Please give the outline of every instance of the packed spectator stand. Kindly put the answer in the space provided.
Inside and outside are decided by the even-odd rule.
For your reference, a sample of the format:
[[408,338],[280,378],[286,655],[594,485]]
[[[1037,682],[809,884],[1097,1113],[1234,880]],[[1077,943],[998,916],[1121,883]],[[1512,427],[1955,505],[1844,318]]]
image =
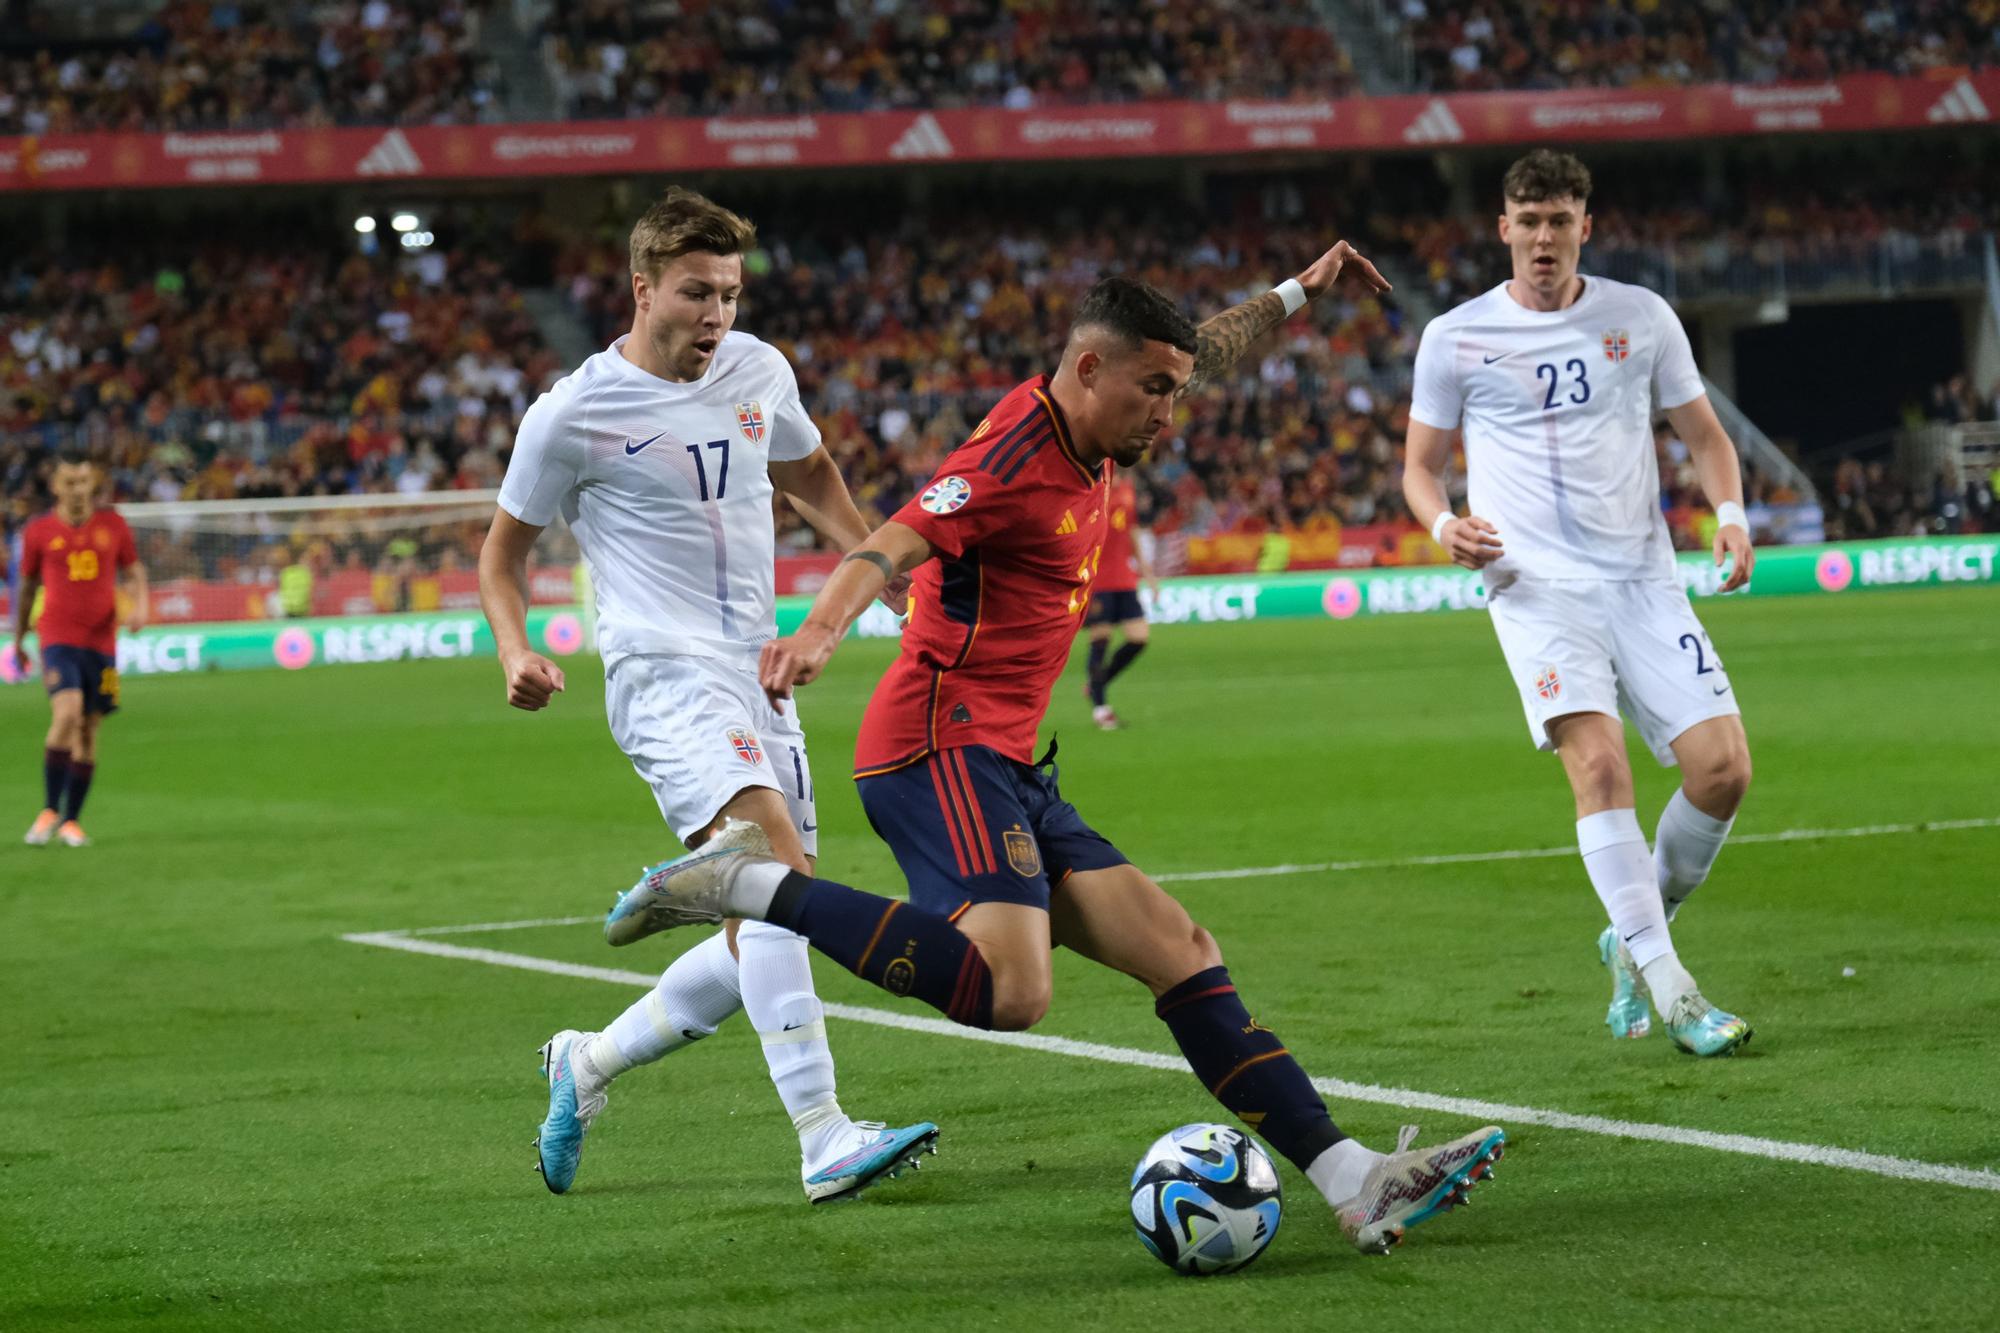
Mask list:
[[1420,84],[1440,91],[1677,85],[1712,82],[1767,84],[1780,81],[1812,82],[1859,72],[1913,73],[2000,63],[2000,8],[1990,0],[1756,0],[1738,5],[1703,0],[1655,0],[1631,5],[1608,5],[1589,0],[1557,0],[1528,6],[1501,0],[1388,0],[1402,20]]
[[13,6],[22,24],[0,43],[0,135],[122,130],[169,132],[356,124],[452,124],[497,119],[502,108],[500,75],[480,48],[481,19],[491,0],[172,0],[132,27],[69,35],[59,22],[63,5],[33,0]]
[[757,114],[977,105],[1030,106],[1165,99],[1326,97],[1348,92],[1356,86],[1351,62],[1310,0],[1157,0],[1140,6],[1121,0],[1078,0],[1058,5],[1010,3],[1006,0],[875,0],[871,3],[769,5],[745,0],[686,5],[607,0],[559,0],[547,30],[547,53],[564,90],[564,110],[572,117]]

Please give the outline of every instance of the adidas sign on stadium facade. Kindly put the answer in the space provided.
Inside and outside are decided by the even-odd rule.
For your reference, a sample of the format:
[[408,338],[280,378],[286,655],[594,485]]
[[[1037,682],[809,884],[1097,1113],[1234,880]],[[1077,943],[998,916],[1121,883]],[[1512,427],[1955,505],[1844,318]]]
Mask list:
[[1464,130],[1446,102],[1441,99],[1434,98],[1404,132],[1403,137],[1406,142],[1417,144],[1462,142],[1465,137]]
[[954,156],[954,146],[933,114],[926,112],[919,115],[889,148],[889,157],[900,160],[948,158]]
[[1986,122],[1992,119],[1992,114],[1969,77],[1961,76],[1953,85],[1927,112],[1927,120],[1935,124]]
[[356,167],[357,174],[364,176],[416,175],[424,171],[424,164],[400,129],[391,129],[366,153]]

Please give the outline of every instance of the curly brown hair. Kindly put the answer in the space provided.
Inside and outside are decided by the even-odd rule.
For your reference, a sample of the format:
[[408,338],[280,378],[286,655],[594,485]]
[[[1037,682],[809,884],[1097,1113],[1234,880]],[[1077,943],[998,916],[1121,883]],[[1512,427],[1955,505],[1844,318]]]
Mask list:
[[1534,150],[1514,162],[1503,177],[1503,198],[1511,202],[1545,202],[1556,199],[1573,198],[1580,202],[1587,201],[1592,188],[1592,179],[1588,169],[1575,155],[1544,148]]

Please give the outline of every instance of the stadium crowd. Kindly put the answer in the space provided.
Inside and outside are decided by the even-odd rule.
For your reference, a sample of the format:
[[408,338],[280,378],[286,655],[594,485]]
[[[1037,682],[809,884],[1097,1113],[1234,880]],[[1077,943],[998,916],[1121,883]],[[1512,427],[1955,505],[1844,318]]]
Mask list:
[[0,40],[0,135],[124,130],[179,131],[359,124],[469,123],[497,118],[500,107],[501,75],[480,50],[481,16],[492,0],[171,0],[129,32],[81,37],[62,37],[54,3],[27,4],[21,29]]
[[[498,484],[521,410],[560,371],[514,282],[554,280],[597,346],[629,327],[630,299],[620,218],[591,238],[530,223],[509,237],[447,238],[423,253],[359,254],[351,239],[212,236],[205,245],[165,232],[149,247],[79,244],[72,253],[24,252],[0,267],[0,474],[17,524],[33,502],[38,467],[54,444],[82,443],[104,462],[123,501],[483,489]],[[1100,202],[1079,185],[1054,209],[1040,195],[973,194],[912,212],[896,201],[750,208],[770,221],[748,267],[742,327],[781,346],[796,364],[803,395],[864,509],[879,520],[902,503],[1006,388],[1054,362],[1071,305],[1102,270],[1124,267],[1178,294],[1195,315],[1221,310],[1290,271],[1332,220],[1416,291],[1416,311],[1440,310],[1496,281],[1502,257],[1478,221],[1453,221],[1382,189],[1304,178],[1259,181],[1254,191],[1217,183],[1202,206]],[[1402,523],[1400,476],[1409,365],[1419,330],[1401,291],[1381,300],[1340,293],[1289,324],[1227,377],[1185,400],[1174,432],[1142,476],[1142,510],[1159,533],[1186,538]],[[1749,243],[1812,242],[1853,233],[1864,214],[1912,228],[1985,213],[1981,199],[1948,194],[1929,207],[1858,198],[1823,203],[1805,191],[1786,209],[1751,201],[1714,224]],[[1664,507],[1680,545],[1703,546],[1708,518],[1684,450],[1665,432],[1659,440]],[[1842,491],[1865,495],[1867,519],[1832,514],[1850,528],[1905,530],[1942,512],[1863,473]],[[1641,208],[1599,214],[1598,246],[1632,230],[1656,239],[1694,232]],[[1996,404],[1960,381],[1933,394],[1940,420],[1990,416]],[[1753,471],[1749,500],[1779,506],[1797,497]],[[524,268],[522,235],[554,236],[564,248]],[[784,548],[809,549],[813,534],[781,504]],[[1343,221],[1341,198],[1367,194],[1384,212]]]
[[1720,82],[1816,81],[1864,71],[1907,73],[2000,63],[2000,7],[1991,0],[1760,0],[1735,6],[1707,0],[1646,0],[1642,3],[1605,5],[1589,0],[1548,0],[1527,6],[1499,0],[1391,0],[1404,23],[1420,85],[1440,91],[1644,86]]
[[338,246],[231,239],[202,246],[184,237],[79,255],[24,252],[0,266],[0,481],[16,496],[37,460],[59,444],[86,446],[107,466],[116,494],[127,499],[238,498],[496,485],[518,416],[557,366],[497,260],[466,252],[375,259]]
[[1281,99],[1340,95],[1354,87],[1352,63],[1310,0],[1154,0],[1139,6],[1120,0],[1079,0],[1057,5],[998,0],[848,0],[832,4],[765,4],[747,0],[719,0],[698,4],[635,4],[628,0],[559,0],[547,30],[546,49],[569,115],[579,117],[780,113],[991,104],[1019,107],[1088,101],[1239,97]]

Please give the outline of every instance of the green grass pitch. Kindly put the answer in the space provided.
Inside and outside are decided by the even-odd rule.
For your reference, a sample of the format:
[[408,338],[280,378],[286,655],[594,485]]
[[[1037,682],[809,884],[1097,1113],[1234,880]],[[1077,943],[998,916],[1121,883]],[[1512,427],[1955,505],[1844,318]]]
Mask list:
[[[792,1137],[746,1022],[618,1083],[569,1197],[544,1192],[528,1145],[546,1104],[533,1052],[559,1026],[601,1027],[636,989],[354,945],[342,933],[596,913],[672,840],[605,729],[596,669],[580,662],[553,712],[507,710],[492,661],[134,680],[104,735],[87,852],[0,845],[0,1003],[8,1068],[0,1097],[0,1329],[900,1328],[1989,1328],[2000,1296],[2000,1192],[1521,1124],[1496,1181],[1384,1260],[1351,1253],[1307,1183],[1286,1167],[1287,1218],[1271,1251],[1240,1277],[1180,1280],[1144,1253],[1125,1218],[1125,1177],[1147,1142],[1176,1123],[1222,1117],[1192,1077],[844,1021],[829,1024],[850,1113],[944,1126],[944,1156],[850,1207],[806,1206]],[[1758,1036],[1743,1057],[1707,1063],[1605,1035],[1597,902],[1573,856],[1182,882],[1173,887],[1217,936],[1250,1005],[1319,1076],[1989,1170],[2000,1168],[2000,827],[1732,845],[1675,932],[1709,995],[1753,1020]],[[1532,749],[1484,616],[1168,628],[1115,693],[1128,731],[1091,730],[1074,665],[1055,695],[1065,792],[1140,864],[1157,873],[1564,846],[1573,819],[1556,761]],[[1708,604],[1702,608],[1746,709],[1757,773],[1741,834],[2000,817],[2000,589]],[[859,707],[891,648],[857,642],[807,694],[828,874],[887,892],[901,889],[845,778]],[[1137,985],[1060,954],[1046,1033],[1162,1053],[1173,1048]],[[449,937],[454,944],[656,972],[692,932],[613,953],[586,924]],[[39,802],[40,692],[0,690],[0,805],[24,829]],[[1379,1146],[1408,1118],[1438,1137],[1472,1127],[1461,1117],[1336,1101],[1336,1119]],[[826,999],[929,1015],[816,960]],[[1648,762],[1639,770],[1641,817],[1649,829],[1674,778]]]

